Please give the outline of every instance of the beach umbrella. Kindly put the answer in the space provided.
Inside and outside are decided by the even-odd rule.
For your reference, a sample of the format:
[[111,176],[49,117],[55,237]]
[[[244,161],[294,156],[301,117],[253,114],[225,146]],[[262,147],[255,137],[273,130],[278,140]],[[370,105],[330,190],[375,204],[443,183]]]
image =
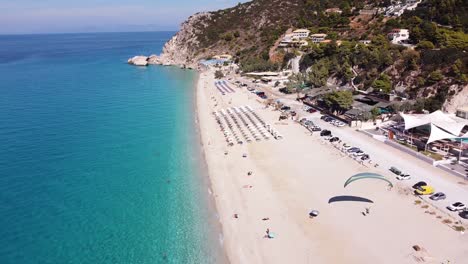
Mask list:
[[344,187],[355,181],[366,179],[374,179],[386,181],[389,185],[389,186],[393,187],[393,186],[392,182],[387,179],[383,176],[379,174],[373,173],[360,173],[352,176],[345,182]]

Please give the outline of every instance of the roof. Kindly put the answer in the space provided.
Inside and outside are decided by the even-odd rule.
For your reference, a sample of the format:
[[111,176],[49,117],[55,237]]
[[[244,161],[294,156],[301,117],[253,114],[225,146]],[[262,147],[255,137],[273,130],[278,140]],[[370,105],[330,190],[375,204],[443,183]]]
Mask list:
[[326,37],[327,35],[328,34],[319,33],[317,34],[312,34],[311,37]]
[[306,29],[298,29],[294,31],[292,32],[294,33],[310,33],[310,30]]
[[457,108],[457,112],[458,111],[468,112],[468,105],[466,106],[464,106]]
[[280,74],[277,72],[252,72],[250,73],[246,73],[246,75],[257,76],[277,76]]
[[461,136],[462,131],[465,126],[468,126],[468,120],[467,120],[443,113],[443,112],[439,110],[429,114],[424,114],[412,115],[408,114],[400,113],[400,116],[404,119],[405,125],[405,130],[417,127],[426,125],[430,125],[431,129],[431,133],[428,142],[429,143],[437,140],[444,139],[466,138],[467,134]]

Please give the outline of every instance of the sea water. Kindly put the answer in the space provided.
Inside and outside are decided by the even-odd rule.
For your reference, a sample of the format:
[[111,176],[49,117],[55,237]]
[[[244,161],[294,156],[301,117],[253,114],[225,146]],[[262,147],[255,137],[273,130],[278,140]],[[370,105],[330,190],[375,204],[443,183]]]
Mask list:
[[172,67],[155,66],[135,67],[125,63],[133,55],[158,53],[173,32],[152,32],[148,33],[115,33],[0,36],[0,264],[57,263],[217,263],[224,261],[214,217],[214,212],[207,194],[206,174],[200,168],[203,161],[198,148],[198,136],[195,124],[194,83],[197,77],[195,72]]

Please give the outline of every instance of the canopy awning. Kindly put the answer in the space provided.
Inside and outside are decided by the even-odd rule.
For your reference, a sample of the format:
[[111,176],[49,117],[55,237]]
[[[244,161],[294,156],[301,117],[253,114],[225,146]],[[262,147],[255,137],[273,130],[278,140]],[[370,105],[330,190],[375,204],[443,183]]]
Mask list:
[[458,138],[458,137],[441,129],[435,125],[433,124],[431,124],[431,130],[429,140],[428,138],[427,144],[428,144],[435,141],[445,139],[453,139]]
[[400,115],[403,119],[405,124],[405,131],[413,128],[422,126],[429,125],[431,129],[430,135],[427,144],[438,140],[447,139],[454,139],[467,138],[468,133],[460,137],[460,135],[464,127],[468,125],[468,121],[457,117],[453,117],[439,110],[429,114],[410,115],[408,114],[400,113]]

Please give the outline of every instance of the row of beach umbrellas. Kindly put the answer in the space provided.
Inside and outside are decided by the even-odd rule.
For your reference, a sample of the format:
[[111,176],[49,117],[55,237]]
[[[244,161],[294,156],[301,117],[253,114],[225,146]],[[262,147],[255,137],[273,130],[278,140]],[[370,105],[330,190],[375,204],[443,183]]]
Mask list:
[[234,107],[224,110],[224,109],[213,113],[217,122],[220,126],[221,130],[225,136],[227,142],[231,147],[235,143],[241,144],[245,141],[249,143],[253,141],[269,140],[271,136],[278,140],[283,138],[272,126],[268,124],[258,115],[255,112],[250,106],[244,106],[242,107]]
[[227,81],[216,81],[215,84],[215,86],[219,92],[223,95],[225,95],[227,93],[232,93],[236,92],[225,82]]

